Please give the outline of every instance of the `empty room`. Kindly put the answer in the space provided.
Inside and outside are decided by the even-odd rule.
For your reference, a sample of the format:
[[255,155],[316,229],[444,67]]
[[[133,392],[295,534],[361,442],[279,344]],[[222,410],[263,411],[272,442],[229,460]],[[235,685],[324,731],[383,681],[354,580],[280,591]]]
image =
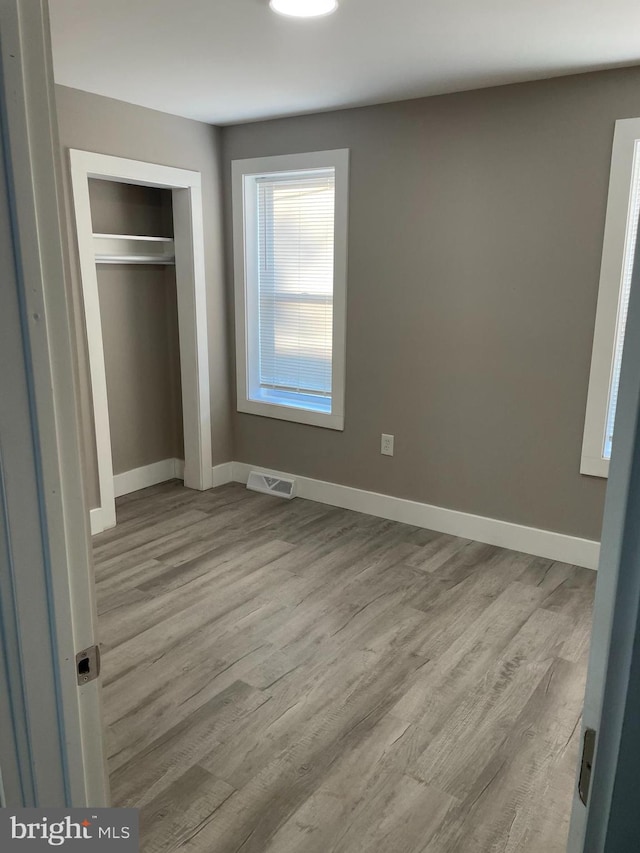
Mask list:
[[[22,343],[4,334],[3,364],[25,354],[25,407],[34,438],[8,420],[19,411],[9,394],[0,429],[34,458],[33,509],[43,568],[37,576],[0,575],[0,637],[6,646],[0,716],[15,739],[15,762],[0,749],[2,806],[132,809],[142,853],[633,853],[637,848],[623,782],[631,723],[640,578],[633,510],[640,505],[640,300],[635,261],[640,205],[640,9],[630,2],[456,4],[354,0],[138,0],[52,0],[30,4],[6,0],[0,42],[6,89],[4,136],[8,241],[15,259],[15,310]],[[20,631],[46,621],[61,776],[40,784],[35,734],[23,764],[17,720],[38,731],[25,665],[31,647]],[[13,443],[4,440],[5,526],[17,567],[30,536]],[[44,607],[32,616],[22,609],[41,583]],[[41,258],[42,308],[35,305],[37,271],[28,258]],[[48,680],[40,680],[43,718]]]

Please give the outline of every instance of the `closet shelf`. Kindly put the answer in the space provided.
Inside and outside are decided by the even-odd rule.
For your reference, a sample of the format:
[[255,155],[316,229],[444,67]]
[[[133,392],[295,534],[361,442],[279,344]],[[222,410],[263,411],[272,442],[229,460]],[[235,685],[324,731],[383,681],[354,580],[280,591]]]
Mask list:
[[175,263],[174,238],[131,235],[103,234],[93,234],[95,258],[97,264],[158,264],[169,265]]

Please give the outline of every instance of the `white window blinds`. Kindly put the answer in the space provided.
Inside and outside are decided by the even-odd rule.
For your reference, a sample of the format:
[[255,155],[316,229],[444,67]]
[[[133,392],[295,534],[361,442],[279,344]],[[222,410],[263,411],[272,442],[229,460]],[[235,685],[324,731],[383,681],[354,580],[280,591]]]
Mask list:
[[606,428],[603,455],[604,459],[610,459],[618,395],[622,359],[634,261],[635,250],[638,234],[638,223],[640,215],[640,164],[639,159],[636,155],[631,191],[621,286],[616,329],[615,345],[607,412]]
[[333,327],[335,168],[299,173],[282,173],[256,178],[257,194],[259,387],[282,395],[285,404],[287,392],[295,396],[293,403],[321,411],[331,409]]

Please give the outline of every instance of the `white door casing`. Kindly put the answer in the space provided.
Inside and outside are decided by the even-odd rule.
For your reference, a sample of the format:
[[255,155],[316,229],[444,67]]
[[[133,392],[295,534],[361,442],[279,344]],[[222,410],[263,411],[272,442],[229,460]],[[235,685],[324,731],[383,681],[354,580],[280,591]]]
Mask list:
[[[3,308],[0,312],[0,339],[3,348],[13,346],[13,354],[3,351],[2,372],[3,393],[0,408],[3,537],[0,574],[6,594],[2,598],[3,676],[10,681],[11,732],[3,726],[2,750],[4,794],[6,805],[104,806],[110,804],[104,752],[99,679],[77,686],[75,653],[96,643],[96,619],[89,539],[79,447],[79,425],[73,377],[74,354],[66,282],[68,269],[61,201],[61,167],[53,88],[47,0],[0,0],[1,111],[6,191],[0,192],[6,226],[3,241]],[[5,747],[15,746],[11,762],[5,763]]]
[[587,808],[579,799],[576,785],[568,845],[568,853],[600,853],[604,850],[617,766],[628,683],[640,607],[640,562],[637,509],[640,499],[640,469],[637,463],[640,452],[640,240],[636,246],[611,459],[604,517],[581,737],[587,727],[597,731],[596,749]]
[[178,316],[182,389],[185,456],[184,482],[189,488],[204,490],[212,487],[212,464],[206,294],[201,178],[198,172],[79,150],[71,149],[69,155],[82,285],[93,403],[100,498],[100,510],[92,512],[92,532],[99,532],[116,524],[112,460],[104,354],[89,194],[89,178],[163,188],[172,190]]

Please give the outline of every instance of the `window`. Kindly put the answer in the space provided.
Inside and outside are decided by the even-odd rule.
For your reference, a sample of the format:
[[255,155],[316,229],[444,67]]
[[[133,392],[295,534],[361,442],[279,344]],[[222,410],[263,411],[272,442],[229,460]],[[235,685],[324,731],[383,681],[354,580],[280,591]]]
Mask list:
[[582,454],[581,473],[607,477],[612,445],[626,323],[640,211],[640,119],[627,119],[616,122],[613,149],[594,339]]
[[239,411],[343,430],[344,418],[345,318],[348,178],[348,150],[334,151],[233,161],[234,246],[236,303],[237,386]]

